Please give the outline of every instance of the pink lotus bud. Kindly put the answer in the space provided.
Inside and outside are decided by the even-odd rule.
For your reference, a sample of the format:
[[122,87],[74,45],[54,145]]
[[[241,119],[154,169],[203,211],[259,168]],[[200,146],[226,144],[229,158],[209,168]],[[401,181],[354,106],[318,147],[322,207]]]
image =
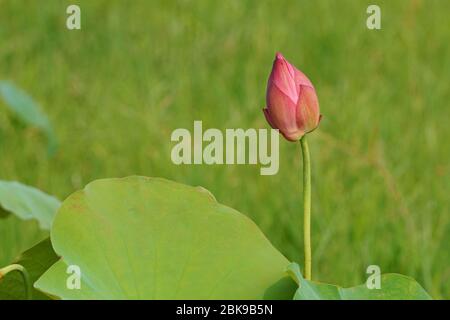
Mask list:
[[321,117],[320,113],[318,100],[315,89],[309,79],[286,60],[281,53],[277,53],[268,82],[266,98],[267,107],[263,111],[266,118],[272,128],[279,130],[286,139],[290,141],[297,141],[305,134],[313,130],[318,126]]

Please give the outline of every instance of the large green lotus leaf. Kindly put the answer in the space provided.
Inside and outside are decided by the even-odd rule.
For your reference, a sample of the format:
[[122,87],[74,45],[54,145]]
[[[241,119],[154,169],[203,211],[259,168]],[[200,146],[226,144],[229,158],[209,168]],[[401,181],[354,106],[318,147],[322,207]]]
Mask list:
[[[27,272],[28,272],[31,283],[33,283],[52,265],[59,259],[54,252],[49,237],[33,247],[22,253],[13,263],[19,264],[26,268]],[[25,286],[22,278],[20,274],[16,272],[11,272],[1,279],[0,280],[0,300],[21,300],[26,299]],[[50,299],[48,296],[37,290],[33,289],[32,292],[32,298],[35,300],[45,300]]]
[[365,284],[349,288],[342,288],[335,285],[327,284],[305,280],[302,275],[299,267],[295,262],[288,266],[288,272],[297,283],[299,287],[294,296],[294,300],[428,300],[432,298],[428,294],[413,278],[398,274],[387,274],[381,275],[381,285],[380,289],[369,289]]
[[12,213],[25,220],[32,219],[36,219],[43,229],[49,230],[55,214],[60,205],[60,201],[54,197],[47,194],[35,188],[13,181],[4,181],[0,180],[0,205],[3,209]]
[[[63,258],[49,269],[35,284],[38,289],[63,299],[259,299],[266,298],[291,299],[295,291],[295,283],[284,273],[289,261],[273,247],[254,223],[244,215],[217,202],[211,194],[204,189],[192,187],[158,178],[130,177],[121,179],[110,179],[94,181],[64,201],[55,219],[51,233],[52,243],[56,253]],[[69,276],[67,272],[69,266],[77,266],[81,272],[81,289],[69,289],[66,284]]]
[[25,221],[12,214],[0,217],[0,268],[5,266],[11,264],[14,259],[25,250],[31,247],[48,236],[48,232],[40,229],[37,221],[33,220]]

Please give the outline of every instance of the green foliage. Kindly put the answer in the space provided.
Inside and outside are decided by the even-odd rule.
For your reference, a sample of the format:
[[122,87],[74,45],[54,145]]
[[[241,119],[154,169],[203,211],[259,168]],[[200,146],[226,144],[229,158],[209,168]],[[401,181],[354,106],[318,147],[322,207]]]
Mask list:
[[[54,252],[49,237],[28,250],[23,253],[13,262],[22,265],[27,271],[29,275],[31,283],[33,283],[52,265],[59,259]],[[0,300],[23,300],[26,298],[24,288],[23,278],[17,273],[10,273],[0,280]],[[46,300],[50,297],[33,288],[32,297],[35,300]]]
[[305,280],[302,275],[298,264],[293,263],[288,266],[288,272],[297,283],[299,287],[294,296],[294,300],[428,300],[432,298],[427,293],[414,279],[398,274],[387,274],[381,275],[381,284],[379,289],[370,289],[364,284],[350,288],[344,288],[334,285]]
[[[294,294],[293,283],[281,272],[288,262],[268,241],[253,222],[237,211],[219,204],[211,193],[204,188],[187,186],[166,180],[133,176],[121,179],[107,179],[92,182],[81,191],[75,193],[64,202],[52,229],[52,239],[57,252],[65,258],[59,260],[48,238],[25,252],[12,262],[24,266],[34,284],[47,295],[33,289],[33,299],[47,299],[51,297],[67,299],[288,299]],[[16,225],[17,218],[38,220],[42,226],[50,227],[60,203],[56,198],[49,196],[38,190],[15,182],[0,181],[0,200],[1,206],[16,215],[0,210],[0,225],[5,265],[12,257],[8,252],[16,252],[37,238],[45,235],[40,232],[29,232],[25,227],[37,229],[36,225]],[[286,269],[299,286],[293,299],[430,299],[430,295],[413,279],[399,274],[386,274],[381,277],[381,290],[370,290],[364,285],[346,288],[304,280],[297,263],[292,263]],[[0,280],[0,299],[25,299],[23,279],[18,273],[11,273]],[[77,265],[82,271],[82,289],[72,291],[66,286],[67,270],[69,265]]]
[[[16,257],[25,250],[31,247],[49,235],[47,231],[50,227],[60,203],[55,197],[48,195],[37,189],[17,182],[0,181],[0,268],[15,262],[21,264],[27,268],[32,280],[36,280],[39,275],[47,268],[51,265],[46,264],[45,251],[46,244],[51,247],[50,242],[36,246],[32,251],[26,252],[19,258]],[[20,299],[24,298],[24,285],[21,276],[16,273],[9,274],[0,281],[0,299]],[[42,295],[35,292],[36,298],[42,298]],[[38,261],[35,261],[36,254]]]
[[[252,221],[237,211],[218,203],[211,194],[203,189],[188,186],[162,179],[139,177],[129,177],[121,179],[109,179],[94,181],[64,201],[53,224],[51,238],[54,249],[63,258],[49,269],[35,284],[36,288],[63,299],[286,299],[290,299],[295,292],[294,283],[283,271],[290,262],[276,250]],[[67,268],[71,265],[79,266],[81,273],[81,290],[71,290],[66,286]]]
[[31,247],[48,236],[48,232],[41,230],[37,222],[33,220],[25,221],[12,214],[8,214],[8,215],[0,219],[0,268],[10,264],[17,256],[25,250]]
[[36,219],[42,229],[49,230],[56,212],[60,205],[59,200],[52,196],[48,195],[37,189],[14,181],[4,181],[0,180],[0,207],[9,212],[13,213],[20,218],[25,220]]
[[28,125],[37,127],[42,130],[46,134],[49,141],[49,152],[53,153],[55,151],[57,142],[50,123],[47,117],[43,112],[38,104],[33,101],[33,99],[22,90],[18,88],[8,81],[0,81],[0,97],[2,97],[6,104],[12,111],[16,113],[18,117]]

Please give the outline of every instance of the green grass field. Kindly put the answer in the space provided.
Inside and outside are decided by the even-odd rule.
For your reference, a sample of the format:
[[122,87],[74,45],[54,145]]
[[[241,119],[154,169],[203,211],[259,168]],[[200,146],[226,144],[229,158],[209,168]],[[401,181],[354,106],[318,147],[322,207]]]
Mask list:
[[[34,1],[0,0],[0,80],[11,80],[38,101],[52,122],[59,141],[59,151],[52,157],[48,156],[46,139],[38,130],[25,126],[0,100],[0,179],[20,181],[37,187],[62,199],[94,179],[132,175],[158,176],[209,189],[220,202],[239,210],[253,219],[277,248],[291,260],[303,262],[300,144],[280,140],[280,170],[276,176],[260,176],[258,166],[243,165],[227,166],[177,166],[171,163],[171,132],[178,127],[192,129],[194,120],[202,120],[204,128],[269,128],[261,111],[265,104],[265,88],[275,51],[281,51],[289,61],[305,72],[316,86],[323,116],[321,126],[309,136],[313,165],[313,214],[312,219],[313,279],[350,286],[365,282],[367,265],[378,264],[383,273],[394,272],[414,277],[436,298],[450,298],[449,138],[450,64],[448,16],[450,1],[442,0],[357,1],[353,0],[287,1],[105,1]],[[66,7],[73,2],[81,6],[82,30],[70,31],[65,28]],[[366,7],[376,1],[382,11],[382,30],[374,31],[366,29]]]

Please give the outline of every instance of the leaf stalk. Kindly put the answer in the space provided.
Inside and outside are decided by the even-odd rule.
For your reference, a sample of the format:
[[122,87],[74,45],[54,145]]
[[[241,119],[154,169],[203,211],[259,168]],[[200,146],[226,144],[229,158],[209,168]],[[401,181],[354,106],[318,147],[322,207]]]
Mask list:
[[12,264],[10,265],[5,267],[1,269],[0,270],[0,280],[4,277],[9,273],[14,271],[18,271],[21,275],[25,286],[26,299],[28,300],[32,300],[32,295],[31,284],[29,275],[27,271],[22,265],[16,264]]

